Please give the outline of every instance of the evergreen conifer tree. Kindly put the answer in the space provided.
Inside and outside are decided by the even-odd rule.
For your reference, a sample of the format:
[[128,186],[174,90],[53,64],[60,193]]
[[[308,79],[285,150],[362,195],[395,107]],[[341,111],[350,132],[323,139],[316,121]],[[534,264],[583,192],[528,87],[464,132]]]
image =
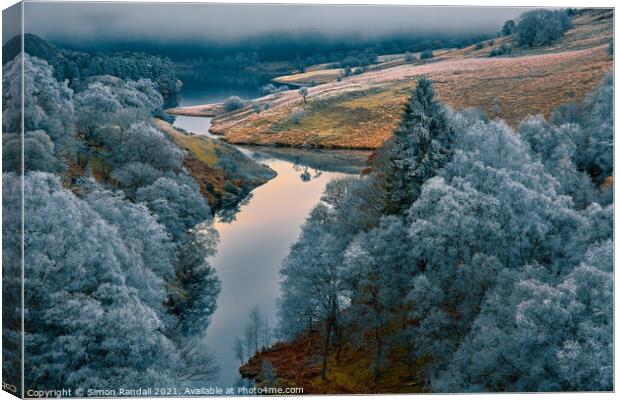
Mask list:
[[388,165],[385,175],[386,201],[386,214],[402,214],[419,195],[422,184],[431,177],[450,159],[453,135],[445,110],[441,104],[435,100],[435,92],[431,81],[422,76],[413,92],[404,109],[400,126],[396,130],[392,141],[388,148]]

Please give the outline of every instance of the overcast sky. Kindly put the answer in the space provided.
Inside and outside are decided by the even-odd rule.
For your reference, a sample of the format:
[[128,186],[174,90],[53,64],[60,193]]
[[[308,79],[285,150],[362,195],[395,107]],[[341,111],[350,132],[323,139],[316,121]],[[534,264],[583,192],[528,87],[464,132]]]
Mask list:
[[25,30],[48,39],[66,42],[98,40],[152,40],[173,41],[192,39],[233,40],[268,32],[289,32],[318,31],[330,36],[355,35],[365,37],[404,32],[423,33],[491,33],[497,31],[505,20],[516,17],[524,8],[377,6],[280,5],[201,4],[123,3],[92,3],[30,2],[25,4]]

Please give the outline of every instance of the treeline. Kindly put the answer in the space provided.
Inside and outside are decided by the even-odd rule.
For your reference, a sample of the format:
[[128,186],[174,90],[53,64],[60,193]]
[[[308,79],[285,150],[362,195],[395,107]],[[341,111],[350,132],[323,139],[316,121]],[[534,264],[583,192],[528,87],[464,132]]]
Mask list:
[[[512,54],[513,47],[520,48],[526,48],[549,45],[562,38],[566,31],[574,27],[570,18],[584,11],[572,9],[557,10],[539,9],[535,9],[521,14],[518,18],[505,21],[501,29],[496,33],[497,37],[508,36],[512,36],[513,39],[512,44],[503,43],[499,46],[493,47],[489,53],[489,57],[493,57]],[[494,46],[494,40],[490,40],[485,42],[482,41],[475,44],[475,50],[480,50],[487,46]]]
[[[439,36],[429,37],[408,36],[383,38],[364,41],[332,40],[328,38],[321,38],[321,34],[309,34],[305,36],[293,37],[286,35],[270,35],[249,39],[240,43],[230,43],[226,46],[208,45],[199,45],[188,48],[186,52],[170,56],[174,59],[182,60],[195,67],[200,67],[218,69],[242,69],[255,66],[262,62],[289,62],[298,70],[303,71],[306,67],[317,64],[334,63],[341,67],[354,67],[365,66],[375,63],[378,55],[411,52],[419,52],[442,48],[462,48],[490,37],[490,35],[478,34],[460,37],[456,36],[444,37]],[[197,52],[201,53],[188,58],[186,54],[193,54]]]
[[576,13],[571,9],[559,10],[535,9],[521,14],[517,20],[509,20],[505,22],[500,31],[501,36],[514,35],[516,46],[528,47],[548,45],[562,37],[565,32],[573,27],[570,17]]
[[[147,79],[132,80],[109,76],[87,76],[95,71],[80,70],[80,84],[71,88],[67,80],[59,80],[54,68],[44,60],[27,54],[23,58],[24,122],[22,138],[21,105],[22,57],[16,57],[3,65],[3,279],[14,283],[20,272],[20,235],[10,229],[19,226],[21,195],[21,149],[23,139],[24,245],[25,286],[24,293],[25,386],[34,389],[59,389],[69,387],[109,388],[166,385],[213,379],[218,369],[203,340],[221,286],[214,270],[205,259],[216,251],[217,233],[212,227],[210,208],[183,164],[184,153],[150,123],[153,113],[162,108],[163,100],[157,84]],[[3,373],[7,379],[19,377],[20,285],[3,285],[4,356]]]
[[282,296],[279,302],[279,331],[289,339],[319,331],[323,340],[312,342],[314,352],[324,355],[318,363],[324,382],[339,378],[329,375],[348,350],[367,356],[367,390],[400,390],[413,381],[419,389],[440,392],[609,390],[613,389],[613,190],[607,179],[613,172],[613,82],[610,74],[583,104],[559,107],[547,122],[541,115],[527,118],[514,131],[499,119],[490,120],[478,110],[451,112],[435,100],[431,81],[420,79],[404,109],[402,120],[392,139],[375,155],[369,175],[330,181],[320,203],[312,210],[281,269]]
[[[53,69],[54,77],[60,81],[69,80],[69,87],[76,90],[80,90],[84,80],[92,76],[109,75],[131,80],[148,79],[152,81],[165,100],[174,100],[180,91],[180,84],[175,74],[174,65],[170,59],[141,52],[94,53],[90,52],[80,52],[56,47],[37,36],[33,34],[24,34],[24,48],[27,53],[33,56],[46,61]],[[16,36],[3,46],[3,51],[6,56],[3,60],[12,60],[21,50],[21,36]]]

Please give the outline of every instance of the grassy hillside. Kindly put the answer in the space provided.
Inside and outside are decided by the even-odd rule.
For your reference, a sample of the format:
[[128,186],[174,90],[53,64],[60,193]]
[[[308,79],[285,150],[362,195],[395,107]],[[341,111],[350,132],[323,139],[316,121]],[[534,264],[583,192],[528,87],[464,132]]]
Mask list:
[[[574,27],[559,42],[547,47],[514,50],[511,56],[489,57],[490,50],[505,43],[512,43],[512,37],[498,38],[476,51],[474,45],[464,49],[435,52],[435,58],[407,63],[398,54],[383,58],[384,62],[377,65],[369,72],[337,80],[333,71],[316,68],[298,76],[281,77],[278,81],[290,83],[301,82],[321,76],[328,78],[325,83],[310,88],[306,105],[296,90],[267,96],[254,101],[264,105],[269,103],[269,109],[256,114],[251,105],[231,113],[222,112],[218,105],[202,106],[174,110],[176,114],[213,116],[211,131],[224,136],[225,141],[240,144],[310,146],[333,148],[376,149],[390,136],[399,119],[403,103],[418,77],[424,74],[434,81],[440,101],[456,109],[473,107],[481,109],[491,116],[495,99],[499,100],[500,108],[499,116],[515,126],[525,115],[542,113],[546,116],[560,104],[579,101],[598,84],[605,73],[613,67],[613,57],[607,54],[607,45],[613,33],[613,13],[608,10],[584,10],[573,18]],[[294,113],[304,115],[300,118],[293,118]]]
[[246,156],[234,147],[220,141],[199,135],[195,135],[178,129],[160,119],[154,118],[154,123],[159,129],[171,137],[178,146],[187,152],[183,164],[198,183],[202,194],[207,197],[211,206],[216,209],[232,205],[237,202],[254,188],[264,183],[275,176],[275,172],[266,166],[257,163]]

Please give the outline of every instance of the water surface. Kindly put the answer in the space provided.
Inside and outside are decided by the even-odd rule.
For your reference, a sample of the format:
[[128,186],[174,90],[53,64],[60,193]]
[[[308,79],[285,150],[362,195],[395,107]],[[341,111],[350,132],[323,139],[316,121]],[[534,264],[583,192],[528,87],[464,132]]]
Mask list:
[[[349,175],[360,170],[367,153],[343,152],[307,152],[291,149],[263,149],[255,147],[237,147],[242,151],[277,171],[277,176],[263,185],[253,190],[247,202],[242,205],[232,221],[226,222],[216,217],[215,226],[220,236],[217,254],[209,260],[216,270],[222,286],[217,309],[213,315],[207,334],[207,341],[221,369],[218,379],[207,384],[223,387],[234,385],[239,379],[239,363],[233,350],[236,336],[243,337],[243,329],[252,308],[257,306],[272,327],[276,325],[276,300],[279,295],[279,268],[290,247],[298,238],[300,228],[312,207],[319,201],[326,184],[332,179]],[[227,92],[220,87],[212,93],[209,85],[193,79],[194,85],[190,87],[186,79],[183,89],[181,106],[203,104],[233,95],[252,94],[253,87],[242,88],[232,85]],[[176,117],[175,125],[188,131],[200,134],[208,134],[209,119],[198,117]]]

